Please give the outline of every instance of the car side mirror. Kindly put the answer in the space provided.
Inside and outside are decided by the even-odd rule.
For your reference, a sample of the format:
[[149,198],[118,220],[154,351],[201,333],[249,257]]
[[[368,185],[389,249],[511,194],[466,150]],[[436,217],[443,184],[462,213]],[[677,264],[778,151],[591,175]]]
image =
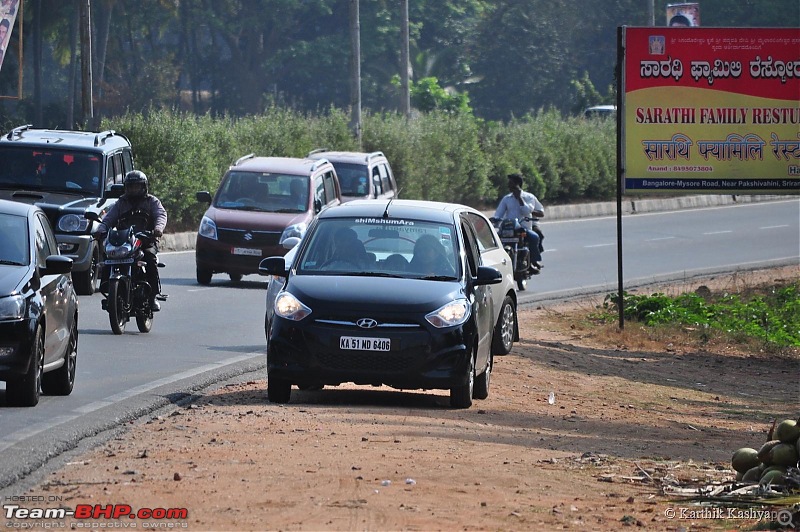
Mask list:
[[66,274],[72,271],[73,264],[73,260],[68,257],[60,255],[50,255],[45,259],[46,266],[41,270],[41,275],[47,275]]
[[494,267],[480,266],[478,268],[477,276],[474,281],[475,286],[498,284],[502,281],[502,275],[500,271]]
[[212,202],[212,198],[211,194],[207,191],[200,191],[196,193],[195,197],[198,202],[202,202],[210,204]]
[[113,184],[110,188],[107,195],[110,198],[117,198],[121,197],[124,193],[124,184]]
[[272,275],[282,277],[288,277],[288,273],[286,266],[285,258],[282,256],[276,256],[274,257],[268,257],[263,259],[259,264],[258,270],[261,275]]
[[315,213],[319,213],[322,209],[322,204],[321,200],[317,199],[315,199],[314,202],[314,209]]
[[101,220],[100,216],[97,212],[91,211],[87,211],[84,213],[84,217],[89,220],[96,222],[98,222]]

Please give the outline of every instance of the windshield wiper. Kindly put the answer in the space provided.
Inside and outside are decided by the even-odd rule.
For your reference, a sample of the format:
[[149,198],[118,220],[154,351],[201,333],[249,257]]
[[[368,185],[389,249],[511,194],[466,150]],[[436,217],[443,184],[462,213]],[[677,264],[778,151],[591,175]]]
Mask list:
[[0,259],[0,265],[11,265],[22,266],[25,264],[17,261],[6,260]]
[[435,275],[432,275],[428,276],[420,277],[419,279],[423,280],[442,281],[452,281],[457,280],[457,278],[453,276]]
[[400,278],[404,277],[401,275],[384,272],[378,271],[367,271],[363,272],[348,272],[343,275],[352,276],[374,276],[379,277]]

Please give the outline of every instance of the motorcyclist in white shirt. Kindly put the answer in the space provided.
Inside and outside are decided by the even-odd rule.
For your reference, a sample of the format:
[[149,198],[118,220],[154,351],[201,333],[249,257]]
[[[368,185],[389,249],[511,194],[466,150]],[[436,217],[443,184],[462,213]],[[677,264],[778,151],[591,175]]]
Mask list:
[[537,275],[542,267],[541,243],[542,235],[534,229],[534,219],[543,218],[544,214],[543,206],[534,194],[522,190],[523,179],[521,174],[515,173],[507,176],[510,193],[502,198],[493,217],[501,219],[512,219],[517,218],[526,229],[528,246],[530,251],[532,273]]

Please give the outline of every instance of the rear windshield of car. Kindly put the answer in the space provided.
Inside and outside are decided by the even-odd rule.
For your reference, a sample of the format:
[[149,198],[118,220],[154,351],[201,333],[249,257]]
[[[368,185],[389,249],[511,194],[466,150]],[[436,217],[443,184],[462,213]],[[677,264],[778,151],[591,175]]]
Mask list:
[[341,187],[342,195],[349,196],[365,196],[369,194],[369,184],[368,169],[367,165],[335,162],[334,165]]
[[96,196],[100,195],[100,160],[97,155],[80,151],[35,148],[27,147],[9,147],[0,149],[0,186],[59,192],[87,193]]
[[438,279],[456,279],[460,274],[459,251],[453,225],[416,220],[355,218],[351,219],[321,219],[312,232],[305,237],[309,239],[297,260],[298,275],[351,275]]
[[272,173],[231,171],[225,177],[215,198],[215,207],[238,210],[252,210],[266,212],[303,212],[307,210],[308,204],[310,181],[307,176]]

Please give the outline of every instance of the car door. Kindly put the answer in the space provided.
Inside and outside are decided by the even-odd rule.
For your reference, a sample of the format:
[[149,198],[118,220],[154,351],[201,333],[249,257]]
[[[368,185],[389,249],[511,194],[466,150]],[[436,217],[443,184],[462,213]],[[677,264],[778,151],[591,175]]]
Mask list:
[[[43,302],[45,317],[45,364],[58,359],[69,339],[69,328],[67,322],[67,306],[70,300],[71,283],[69,277],[62,274],[40,275],[41,284],[39,290]],[[44,213],[37,213],[34,221],[36,263],[38,270],[43,273],[46,263],[46,258],[51,255],[58,254],[56,242],[48,221]]]
[[504,282],[490,285],[495,312],[500,312],[508,288],[514,285],[513,272],[511,267],[510,260],[490,222],[485,216],[476,212],[466,212],[463,216],[474,229],[483,265],[496,268],[503,274]]
[[489,360],[494,320],[494,306],[490,285],[475,286],[471,279],[477,278],[478,268],[482,264],[476,236],[473,229],[462,215],[461,220],[461,230],[466,261],[467,270],[465,274],[468,286],[467,291],[476,319],[478,342],[478,351],[476,355],[476,368],[480,369],[485,367]]

